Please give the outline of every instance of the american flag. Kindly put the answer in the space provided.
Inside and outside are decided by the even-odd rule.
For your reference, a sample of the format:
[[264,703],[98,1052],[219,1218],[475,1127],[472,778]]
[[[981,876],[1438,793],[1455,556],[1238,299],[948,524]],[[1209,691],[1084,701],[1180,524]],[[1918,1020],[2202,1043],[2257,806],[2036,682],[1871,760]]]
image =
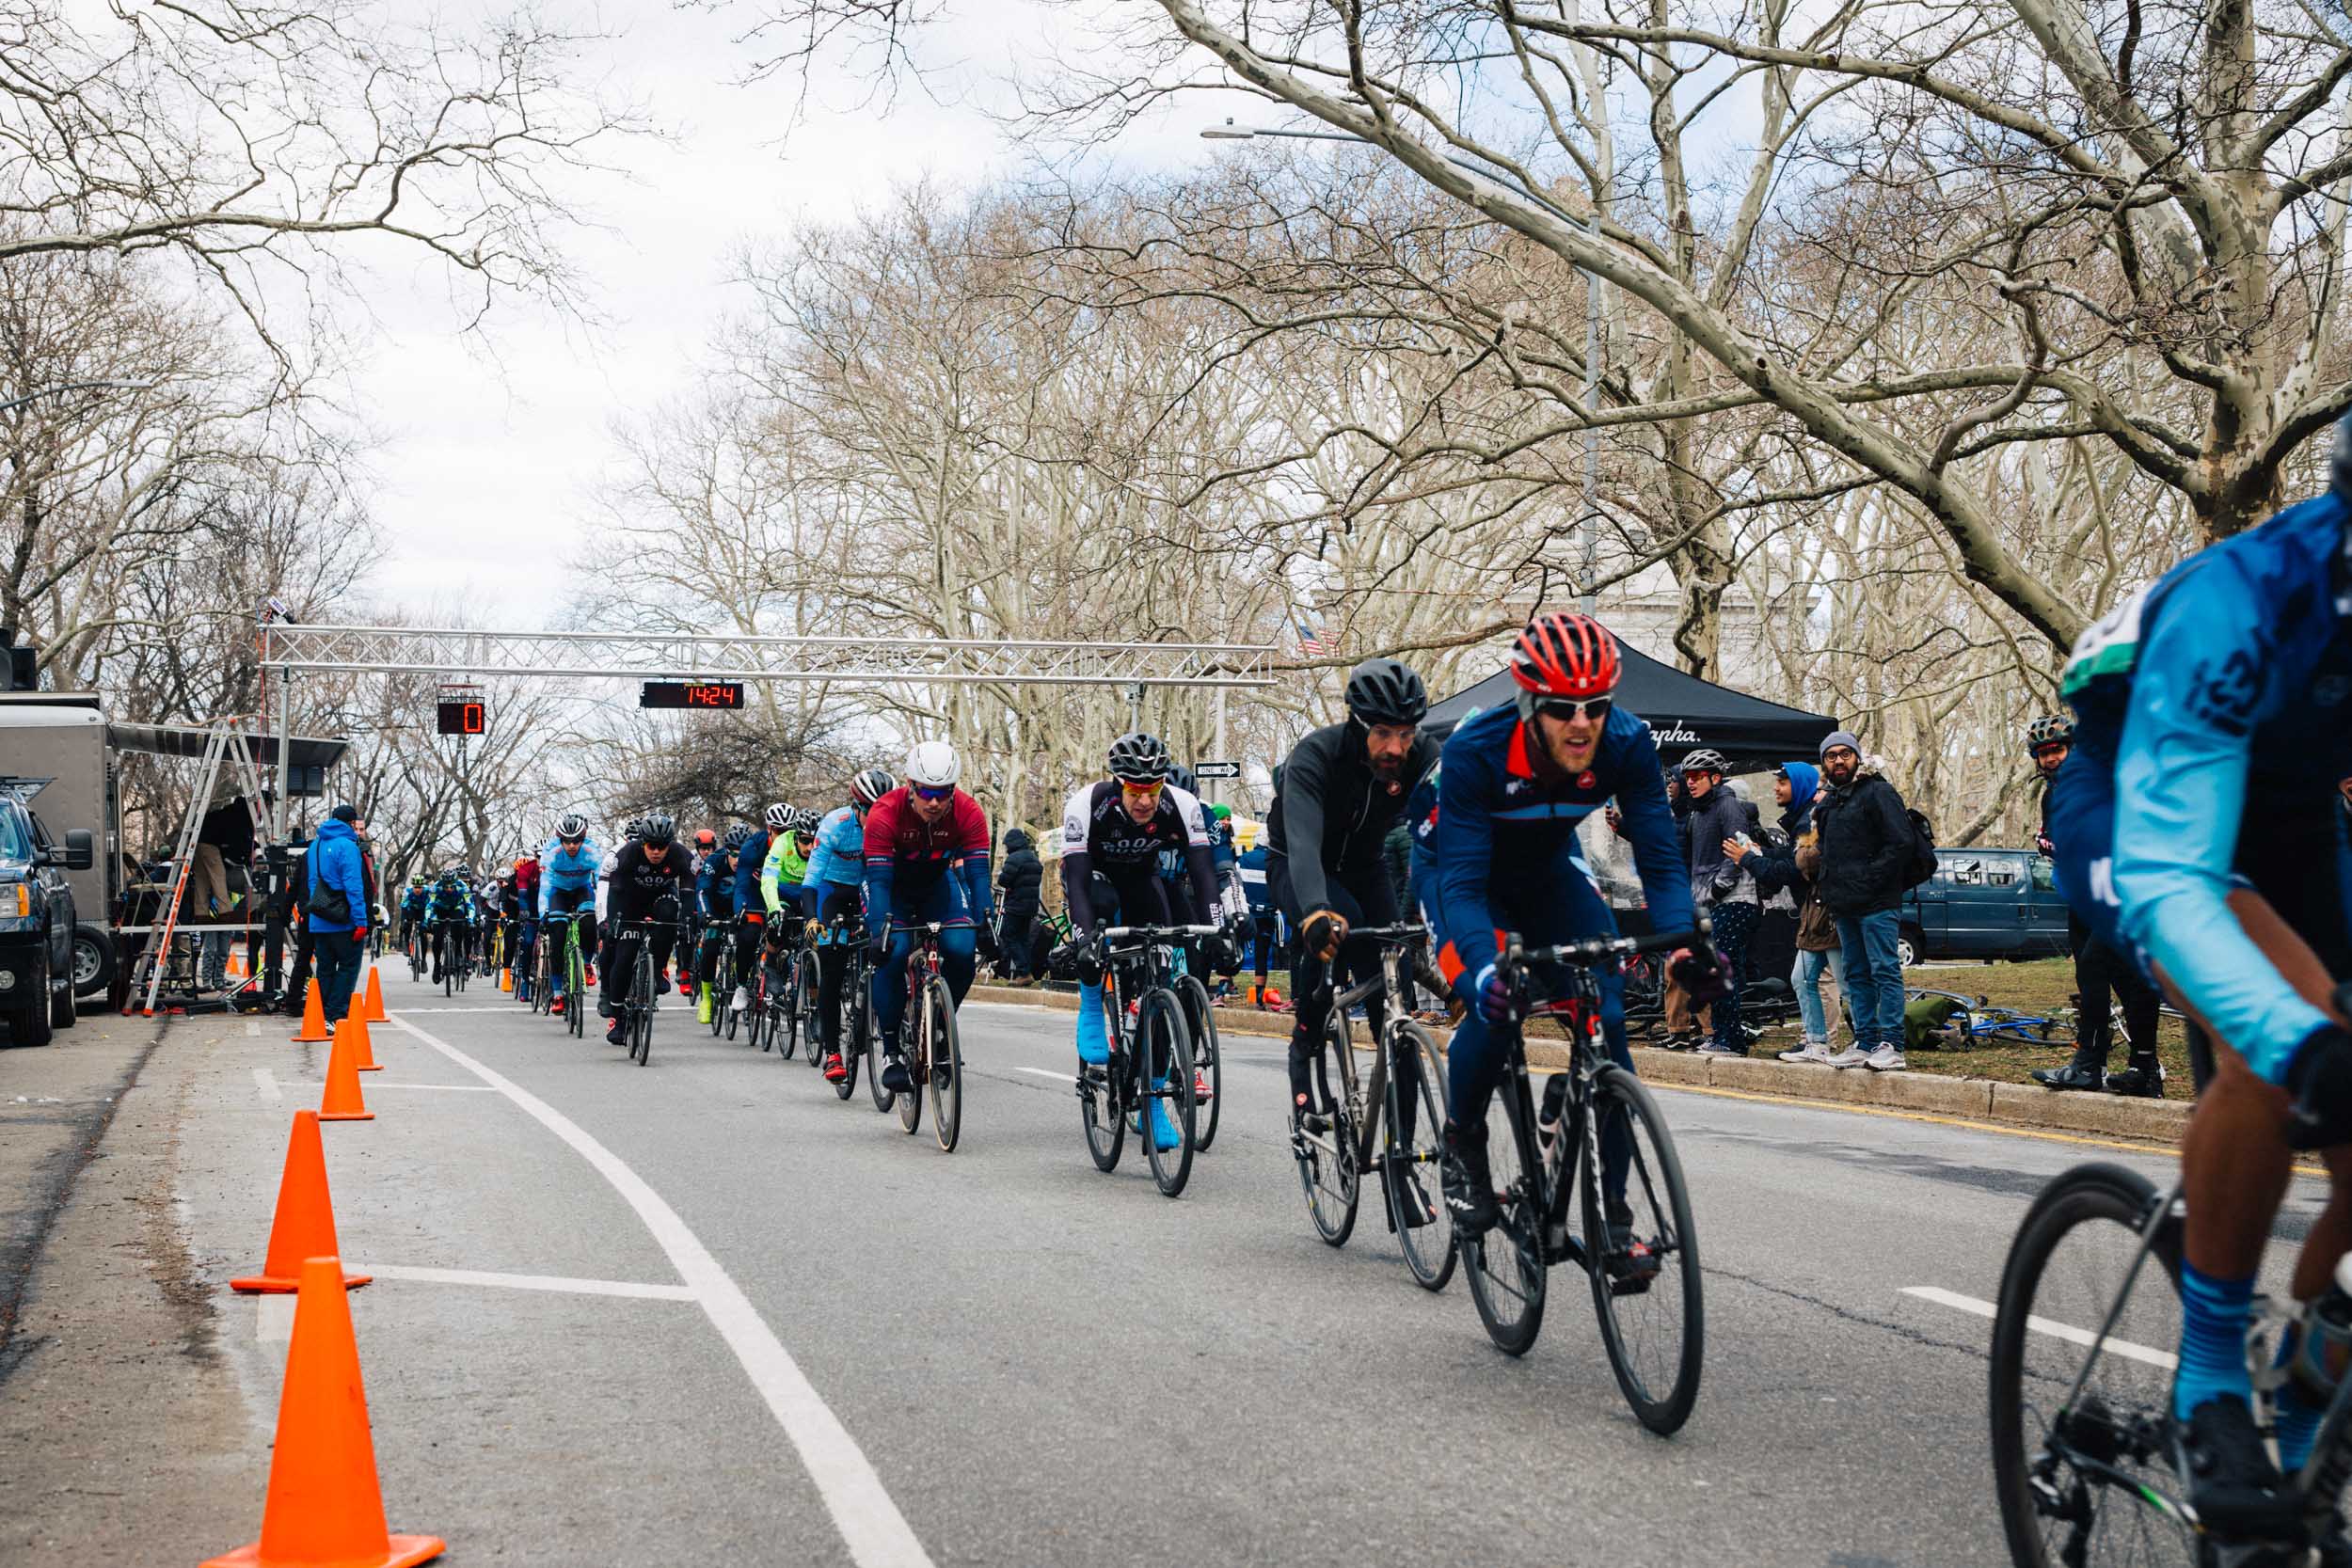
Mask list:
[[1312,657],[1323,657],[1327,651],[1327,646],[1316,632],[1311,628],[1306,621],[1302,619],[1296,622],[1299,650],[1302,656]]

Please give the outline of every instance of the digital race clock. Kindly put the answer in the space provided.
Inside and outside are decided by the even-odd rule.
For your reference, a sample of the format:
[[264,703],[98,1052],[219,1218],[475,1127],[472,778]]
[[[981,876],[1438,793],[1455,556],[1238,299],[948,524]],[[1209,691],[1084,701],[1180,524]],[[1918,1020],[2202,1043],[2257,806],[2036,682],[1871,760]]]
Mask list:
[[640,706],[644,708],[739,709],[743,705],[744,684],[738,682],[648,681],[641,684]]

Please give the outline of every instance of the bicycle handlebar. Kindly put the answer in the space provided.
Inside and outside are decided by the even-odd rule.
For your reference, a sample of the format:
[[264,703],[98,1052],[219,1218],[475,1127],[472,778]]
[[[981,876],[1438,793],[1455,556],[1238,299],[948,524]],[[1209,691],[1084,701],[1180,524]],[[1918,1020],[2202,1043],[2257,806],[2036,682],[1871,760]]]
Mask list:
[[1533,948],[1525,947],[1517,933],[1506,933],[1502,967],[1506,972],[1529,962],[1549,962],[1589,967],[1614,958],[1694,945],[1708,939],[1712,924],[1702,915],[1694,927],[1680,931],[1655,933],[1641,937],[1589,938],[1571,942]]
[[1147,926],[1098,927],[1094,936],[1107,942],[1114,940],[1136,939],[1145,942],[1171,941],[1192,936],[1209,936],[1221,934],[1224,928],[1221,925],[1203,925]]
[[1348,935],[1351,939],[1359,937],[1400,943],[1427,937],[1429,933],[1427,926],[1421,923],[1401,922],[1385,926],[1350,927]]

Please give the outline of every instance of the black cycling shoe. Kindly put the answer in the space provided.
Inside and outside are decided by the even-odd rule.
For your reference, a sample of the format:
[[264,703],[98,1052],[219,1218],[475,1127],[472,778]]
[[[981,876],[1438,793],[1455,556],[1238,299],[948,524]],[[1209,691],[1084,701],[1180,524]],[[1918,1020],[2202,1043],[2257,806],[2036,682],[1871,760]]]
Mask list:
[[1477,1236],[1493,1227],[1502,1218],[1493,1189],[1484,1127],[1466,1136],[1462,1129],[1450,1123],[1443,1133],[1442,1191],[1446,1205],[1460,1233]]
[[608,1019],[617,1019],[619,1015],[619,1008],[612,1002],[600,999],[596,1005],[597,1016]]
[[914,1087],[911,1076],[902,1057],[895,1053],[887,1058],[882,1073],[882,1085],[884,1089],[897,1093],[911,1093]]
[[671,982],[665,974],[657,973],[655,979],[656,995],[668,994],[672,989]]
[[2297,1528],[2296,1504],[2274,1465],[2245,1401],[2224,1394],[2197,1404],[2186,1422],[2173,1424],[2174,1466],[2201,1524],[2208,1530],[2225,1538],[2266,1539]]
[[2075,1060],[2059,1069],[2034,1069],[2029,1075],[2036,1082],[2053,1090],[2074,1090],[2096,1091],[2105,1086],[2106,1075],[2101,1067]]
[[2161,1064],[2153,1058],[2144,1062],[2135,1061],[2120,1070],[2106,1075],[2106,1086],[2108,1092],[2128,1097],[2163,1099],[2165,1076]]
[[621,1046],[625,1044],[625,1023],[616,1017],[607,1030],[605,1037],[609,1045]]

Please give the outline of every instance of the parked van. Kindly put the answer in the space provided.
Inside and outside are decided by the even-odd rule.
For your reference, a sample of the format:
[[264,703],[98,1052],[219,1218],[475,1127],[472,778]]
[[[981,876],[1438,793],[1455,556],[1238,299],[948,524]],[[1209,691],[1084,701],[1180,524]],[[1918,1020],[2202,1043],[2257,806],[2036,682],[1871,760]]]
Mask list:
[[2065,955],[2068,950],[2068,909],[2053,881],[2051,859],[2033,850],[2006,848],[1939,848],[1934,876],[1907,894],[1901,911],[1899,944],[1902,962],[1975,959],[2033,959]]

